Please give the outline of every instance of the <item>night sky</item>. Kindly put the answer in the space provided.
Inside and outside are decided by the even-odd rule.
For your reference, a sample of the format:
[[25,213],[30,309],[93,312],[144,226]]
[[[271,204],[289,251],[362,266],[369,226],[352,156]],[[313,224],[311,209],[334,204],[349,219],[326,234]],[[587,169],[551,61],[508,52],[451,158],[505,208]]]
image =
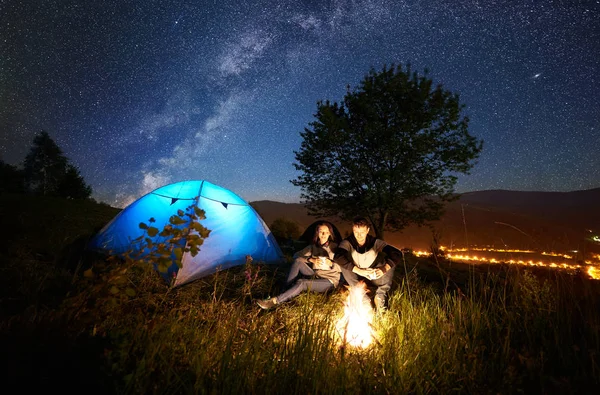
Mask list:
[[46,130],[93,188],[95,198],[120,207],[164,184],[189,179],[204,179],[232,190],[247,201],[264,200],[299,202],[300,190],[288,181],[296,177],[293,152],[301,147],[300,131],[313,120],[317,100],[341,101],[348,85],[355,88],[371,67],[410,63],[415,71],[427,69],[432,80],[459,94],[470,119],[470,133],[485,141],[481,157],[469,176],[459,176],[458,192],[493,189],[552,191],[570,191],[600,187],[600,1],[415,1],[302,1],[298,0],[248,1],[88,1],[0,0],[0,159],[20,166],[37,132]]

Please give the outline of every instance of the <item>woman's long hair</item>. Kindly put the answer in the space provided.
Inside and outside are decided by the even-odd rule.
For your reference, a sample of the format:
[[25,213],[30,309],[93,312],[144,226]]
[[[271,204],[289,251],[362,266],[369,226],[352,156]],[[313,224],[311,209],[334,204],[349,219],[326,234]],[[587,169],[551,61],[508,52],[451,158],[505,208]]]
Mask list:
[[327,222],[320,222],[316,225],[314,235],[312,240],[312,244],[319,246],[321,246],[319,238],[319,228],[322,226],[326,226],[328,229],[330,233],[328,240],[328,242],[332,242],[336,240],[334,238],[335,236],[331,224]]

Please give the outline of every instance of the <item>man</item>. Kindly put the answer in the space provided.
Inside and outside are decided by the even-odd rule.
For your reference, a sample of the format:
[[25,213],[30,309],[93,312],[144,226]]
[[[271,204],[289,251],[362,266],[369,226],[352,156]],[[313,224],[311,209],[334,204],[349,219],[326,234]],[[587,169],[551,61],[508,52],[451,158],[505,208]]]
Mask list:
[[387,309],[388,293],[391,287],[395,266],[400,262],[401,256],[399,251],[382,240],[369,235],[370,227],[366,217],[356,217],[353,221],[353,234],[345,239],[339,245],[334,260],[340,266],[343,276],[350,286],[354,286],[362,280],[378,287],[374,299],[375,306],[378,311]]

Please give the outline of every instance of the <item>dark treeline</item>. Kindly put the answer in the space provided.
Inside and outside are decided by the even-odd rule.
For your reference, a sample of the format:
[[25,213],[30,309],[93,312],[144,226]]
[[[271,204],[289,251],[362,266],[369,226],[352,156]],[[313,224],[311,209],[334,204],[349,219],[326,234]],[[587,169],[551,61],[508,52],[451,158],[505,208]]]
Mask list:
[[32,146],[24,161],[22,167],[13,166],[0,160],[0,193],[26,193],[43,196],[51,196],[72,199],[89,199],[92,193],[92,188],[85,181],[76,166],[72,164],[45,130],[34,137]]

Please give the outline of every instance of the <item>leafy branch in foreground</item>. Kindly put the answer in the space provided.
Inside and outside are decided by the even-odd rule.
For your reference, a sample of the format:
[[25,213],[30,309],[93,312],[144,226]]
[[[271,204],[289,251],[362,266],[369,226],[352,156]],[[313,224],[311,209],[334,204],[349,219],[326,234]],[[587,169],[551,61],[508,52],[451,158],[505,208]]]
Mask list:
[[148,267],[158,270],[172,285],[177,274],[177,270],[182,268],[182,257],[188,253],[192,256],[197,256],[204,239],[208,238],[211,231],[198,222],[205,219],[205,211],[192,204],[184,210],[178,210],[176,215],[171,216],[168,223],[161,230],[153,225],[157,220],[150,218],[147,223],[141,222],[138,227],[143,230],[143,234],[135,239],[131,240],[132,246],[137,246],[121,254],[109,256],[106,267],[97,266],[86,271],[85,276],[91,278],[102,277],[98,287],[105,287],[115,300],[135,297],[137,287],[135,282],[129,274],[135,274]]

